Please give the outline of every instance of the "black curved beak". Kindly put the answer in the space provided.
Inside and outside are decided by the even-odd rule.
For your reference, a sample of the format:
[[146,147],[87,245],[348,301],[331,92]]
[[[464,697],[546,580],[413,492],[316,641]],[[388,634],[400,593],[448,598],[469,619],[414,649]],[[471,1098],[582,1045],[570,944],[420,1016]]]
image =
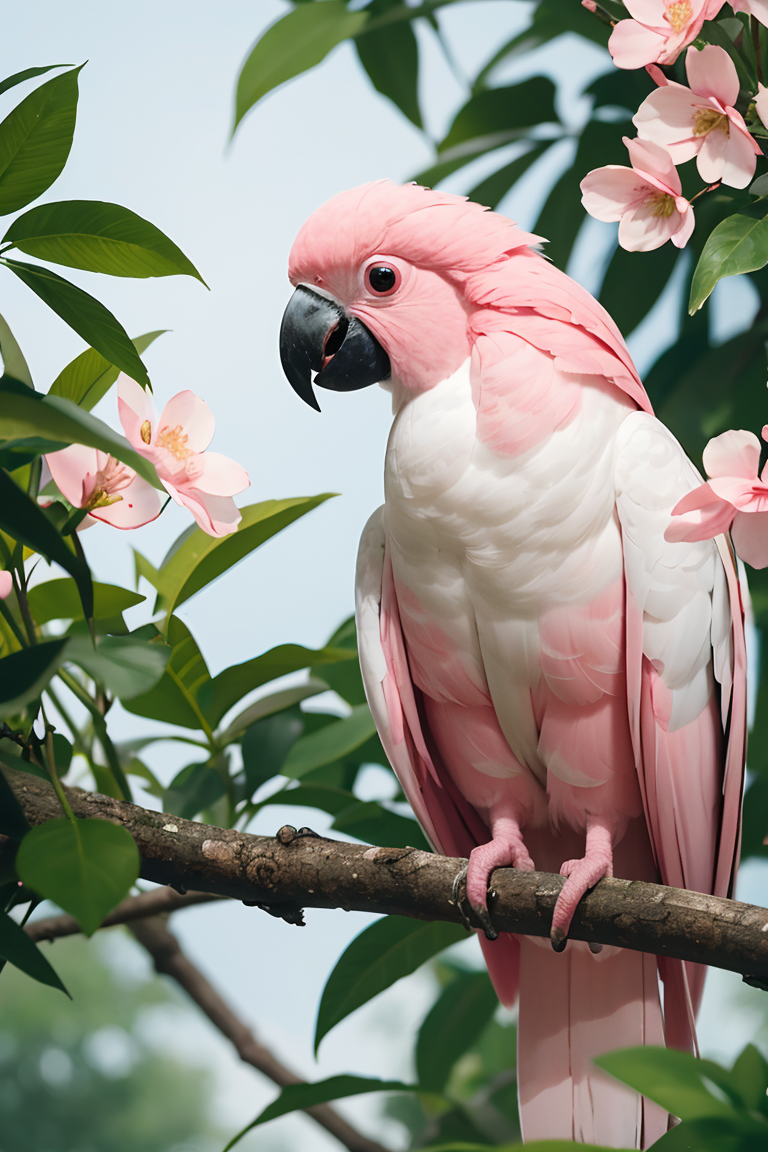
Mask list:
[[316,373],[314,384],[335,391],[354,391],[382,381],[390,375],[391,369],[388,355],[368,329],[356,317],[347,317],[339,304],[300,285],[295,291],[284,313],[280,334],[280,352],[283,369],[293,389],[309,405],[319,412],[320,408],[313,391],[312,372]]

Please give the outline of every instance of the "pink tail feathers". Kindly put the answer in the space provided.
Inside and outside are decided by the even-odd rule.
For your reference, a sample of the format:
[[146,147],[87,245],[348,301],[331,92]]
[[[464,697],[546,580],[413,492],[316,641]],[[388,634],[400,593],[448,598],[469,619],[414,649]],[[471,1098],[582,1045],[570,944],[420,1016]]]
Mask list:
[[668,1113],[611,1078],[592,1063],[593,1058],[615,1049],[645,1044],[664,1045],[664,1034],[655,957],[637,952],[605,948],[598,956],[589,952],[587,945],[571,941],[563,954],[555,954],[547,941],[520,937],[520,1012],[518,1030],[518,1088],[524,1141],[559,1138],[613,1147],[647,1149],[667,1131]]

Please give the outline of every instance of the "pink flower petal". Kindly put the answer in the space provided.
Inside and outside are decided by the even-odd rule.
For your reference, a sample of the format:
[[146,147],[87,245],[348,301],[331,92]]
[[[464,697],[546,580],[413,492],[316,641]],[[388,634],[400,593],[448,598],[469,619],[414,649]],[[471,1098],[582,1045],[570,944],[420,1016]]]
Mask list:
[[697,166],[700,176],[709,184],[721,179],[725,166],[725,157],[729,142],[729,137],[723,129],[717,129],[710,132],[705,136],[697,157]]
[[743,132],[735,118],[744,123],[738,112],[731,110],[729,114],[730,123],[730,132],[725,150],[722,177],[723,183],[734,188],[745,188],[751,181],[755,172],[757,157],[755,151],[756,142],[747,131],[745,124]]
[[11,592],[13,585],[12,577],[10,572],[5,570],[0,570],[0,599],[5,599]]
[[241,492],[250,486],[248,474],[239,464],[223,455],[213,452],[207,452],[198,458],[194,478],[190,480],[189,486],[212,495],[223,497],[231,497]]
[[681,187],[680,180],[673,162],[668,152],[659,145],[651,141],[639,139],[631,140],[624,136],[623,141],[629,152],[632,165],[635,170],[655,178],[675,195],[681,195]]
[[734,516],[734,509],[730,504],[721,500],[713,493],[708,484],[703,484],[681,499],[672,511],[672,520],[664,534],[665,539],[670,542],[691,541],[710,539],[727,531]]
[[748,480],[738,477],[714,477],[709,482],[711,490],[720,498],[727,501],[736,509],[757,511],[758,498],[755,493],[755,485],[759,483],[756,479]]
[[[85,502],[83,495],[83,483],[87,475],[94,477],[99,468],[97,451],[93,448],[84,445],[74,444],[66,448],[47,455],[46,459],[53,479],[60,491],[73,507],[82,507]],[[92,480],[87,493],[92,492]]]
[[695,113],[702,103],[700,99],[696,101],[687,87],[670,82],[666,87],[658,89],[645,99],[632,119],[642,140],[649,140],[665,149],[675,164],[681,164],[695,156],[701,145],[701,138],[695,138],[693,134]]
[[730,430],[710,440],[703,451],[702,461],[708,477],[739,477],[752,482],[756,481],[761,449],[759,440],[753,433],[745,430]]
[[189,390],[184,390],[171,398],[165,406],[159,420],[160,439],[164,428],[174,429],[178,426],[182,431],[182,436],[186,436],[185,447],[190,452],[204,452],[213,438],[215,427],[215,419],[209,406],[199,397]]
[[768,511],[752,513],[737,512],[732,527],[733,544],[737,554],[743,561],[756,569],[768,568]]
[[119,417],[127,439],[136,450],[146,453],[156,432],[156,412],[150,392],[122,372],[117,381],[118,407]]
[[191,488],[178,492],[178,502],[184,505],[192,514],[200,528],[208,534],[218,538],[235,532],[242,515],[232,499],[228,497],[214,496]]
[[657,205],[653,200],[626,211],[620,223],[618,233],[619,244],[628,251],[651,251],[661,246],[673,237],[678,228],[679,215],[676,211],[667,216],[657,214]]
[[740,85],[735,65],[726,50],[716,45],[708,45],[699,51],[693,46],[689,47],[686,54],[686,71],[689,83],[693,91],[701,96],[712,97],[718,100],[724,105],[734,105],[738,98]]
[[665,16],[666,11],[663,0],[626,0],[625,6],[633,19],[647,27],[654,28],[659,32],[665,32],[668,26]]
[[162,510],[162,498],[159,492],[139,476],[135,476],[132,482],[118,494],[123,498],[109,505],[92,509],[90,514],[93,518],[124,530],[137,528],[157,518]]
[[616,66],[625,69],[636,69],[657,61],[662,53],[665,45],[665,38],[657,32],[633,20],[621,20],[615,25],[608,43],[610,53]]
[[[764,127],[768,127],[768,88],[758,82],[758,91],[754,102],[757,113]],[[768,7],[768,0],[766,0],[766,4]]]
[[679,212],[679,206],[678,204],[679,220],[679,225],[677,230],[671,238],[674,245],[680,249],[684,248],[691,236],[694,230],[695,224],[694,210],[690,205],[685,213]]
[[610,165],[589,172],[581,182],[582,204],[593,217],[608,222],[618,221],[627,208],[639,202],[648,195],[649,187],[646,181],[629,167]]

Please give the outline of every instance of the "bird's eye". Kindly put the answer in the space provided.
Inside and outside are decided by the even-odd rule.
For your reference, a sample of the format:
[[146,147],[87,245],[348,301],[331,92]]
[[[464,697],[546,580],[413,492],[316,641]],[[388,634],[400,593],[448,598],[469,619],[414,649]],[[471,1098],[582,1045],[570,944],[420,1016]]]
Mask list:
[[366,285],[375,295],[384,296],[393,294],[400,285],[401,277],[398,270],[387,264],[377,262],[372,264],[366,269],[365,276]]

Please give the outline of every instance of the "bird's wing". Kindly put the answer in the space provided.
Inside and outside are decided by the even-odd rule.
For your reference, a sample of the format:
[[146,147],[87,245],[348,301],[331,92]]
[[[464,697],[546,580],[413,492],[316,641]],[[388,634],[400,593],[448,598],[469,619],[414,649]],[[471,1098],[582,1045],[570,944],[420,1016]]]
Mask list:
[[[730,895],[738,860],[746,733],[746,660],[742,606],[736,569],[726,540],[672,543],[663,540],[674,504],[701,479],[670,432],[651,415],[634,412],[622,423],[617,442],[616,491],[624,554],[627,606],[627,691],[632,741],[652,848],[664,884],[725,896]],[[694,1008],[699,998],[704,974],[689,966],[689,981]]]

